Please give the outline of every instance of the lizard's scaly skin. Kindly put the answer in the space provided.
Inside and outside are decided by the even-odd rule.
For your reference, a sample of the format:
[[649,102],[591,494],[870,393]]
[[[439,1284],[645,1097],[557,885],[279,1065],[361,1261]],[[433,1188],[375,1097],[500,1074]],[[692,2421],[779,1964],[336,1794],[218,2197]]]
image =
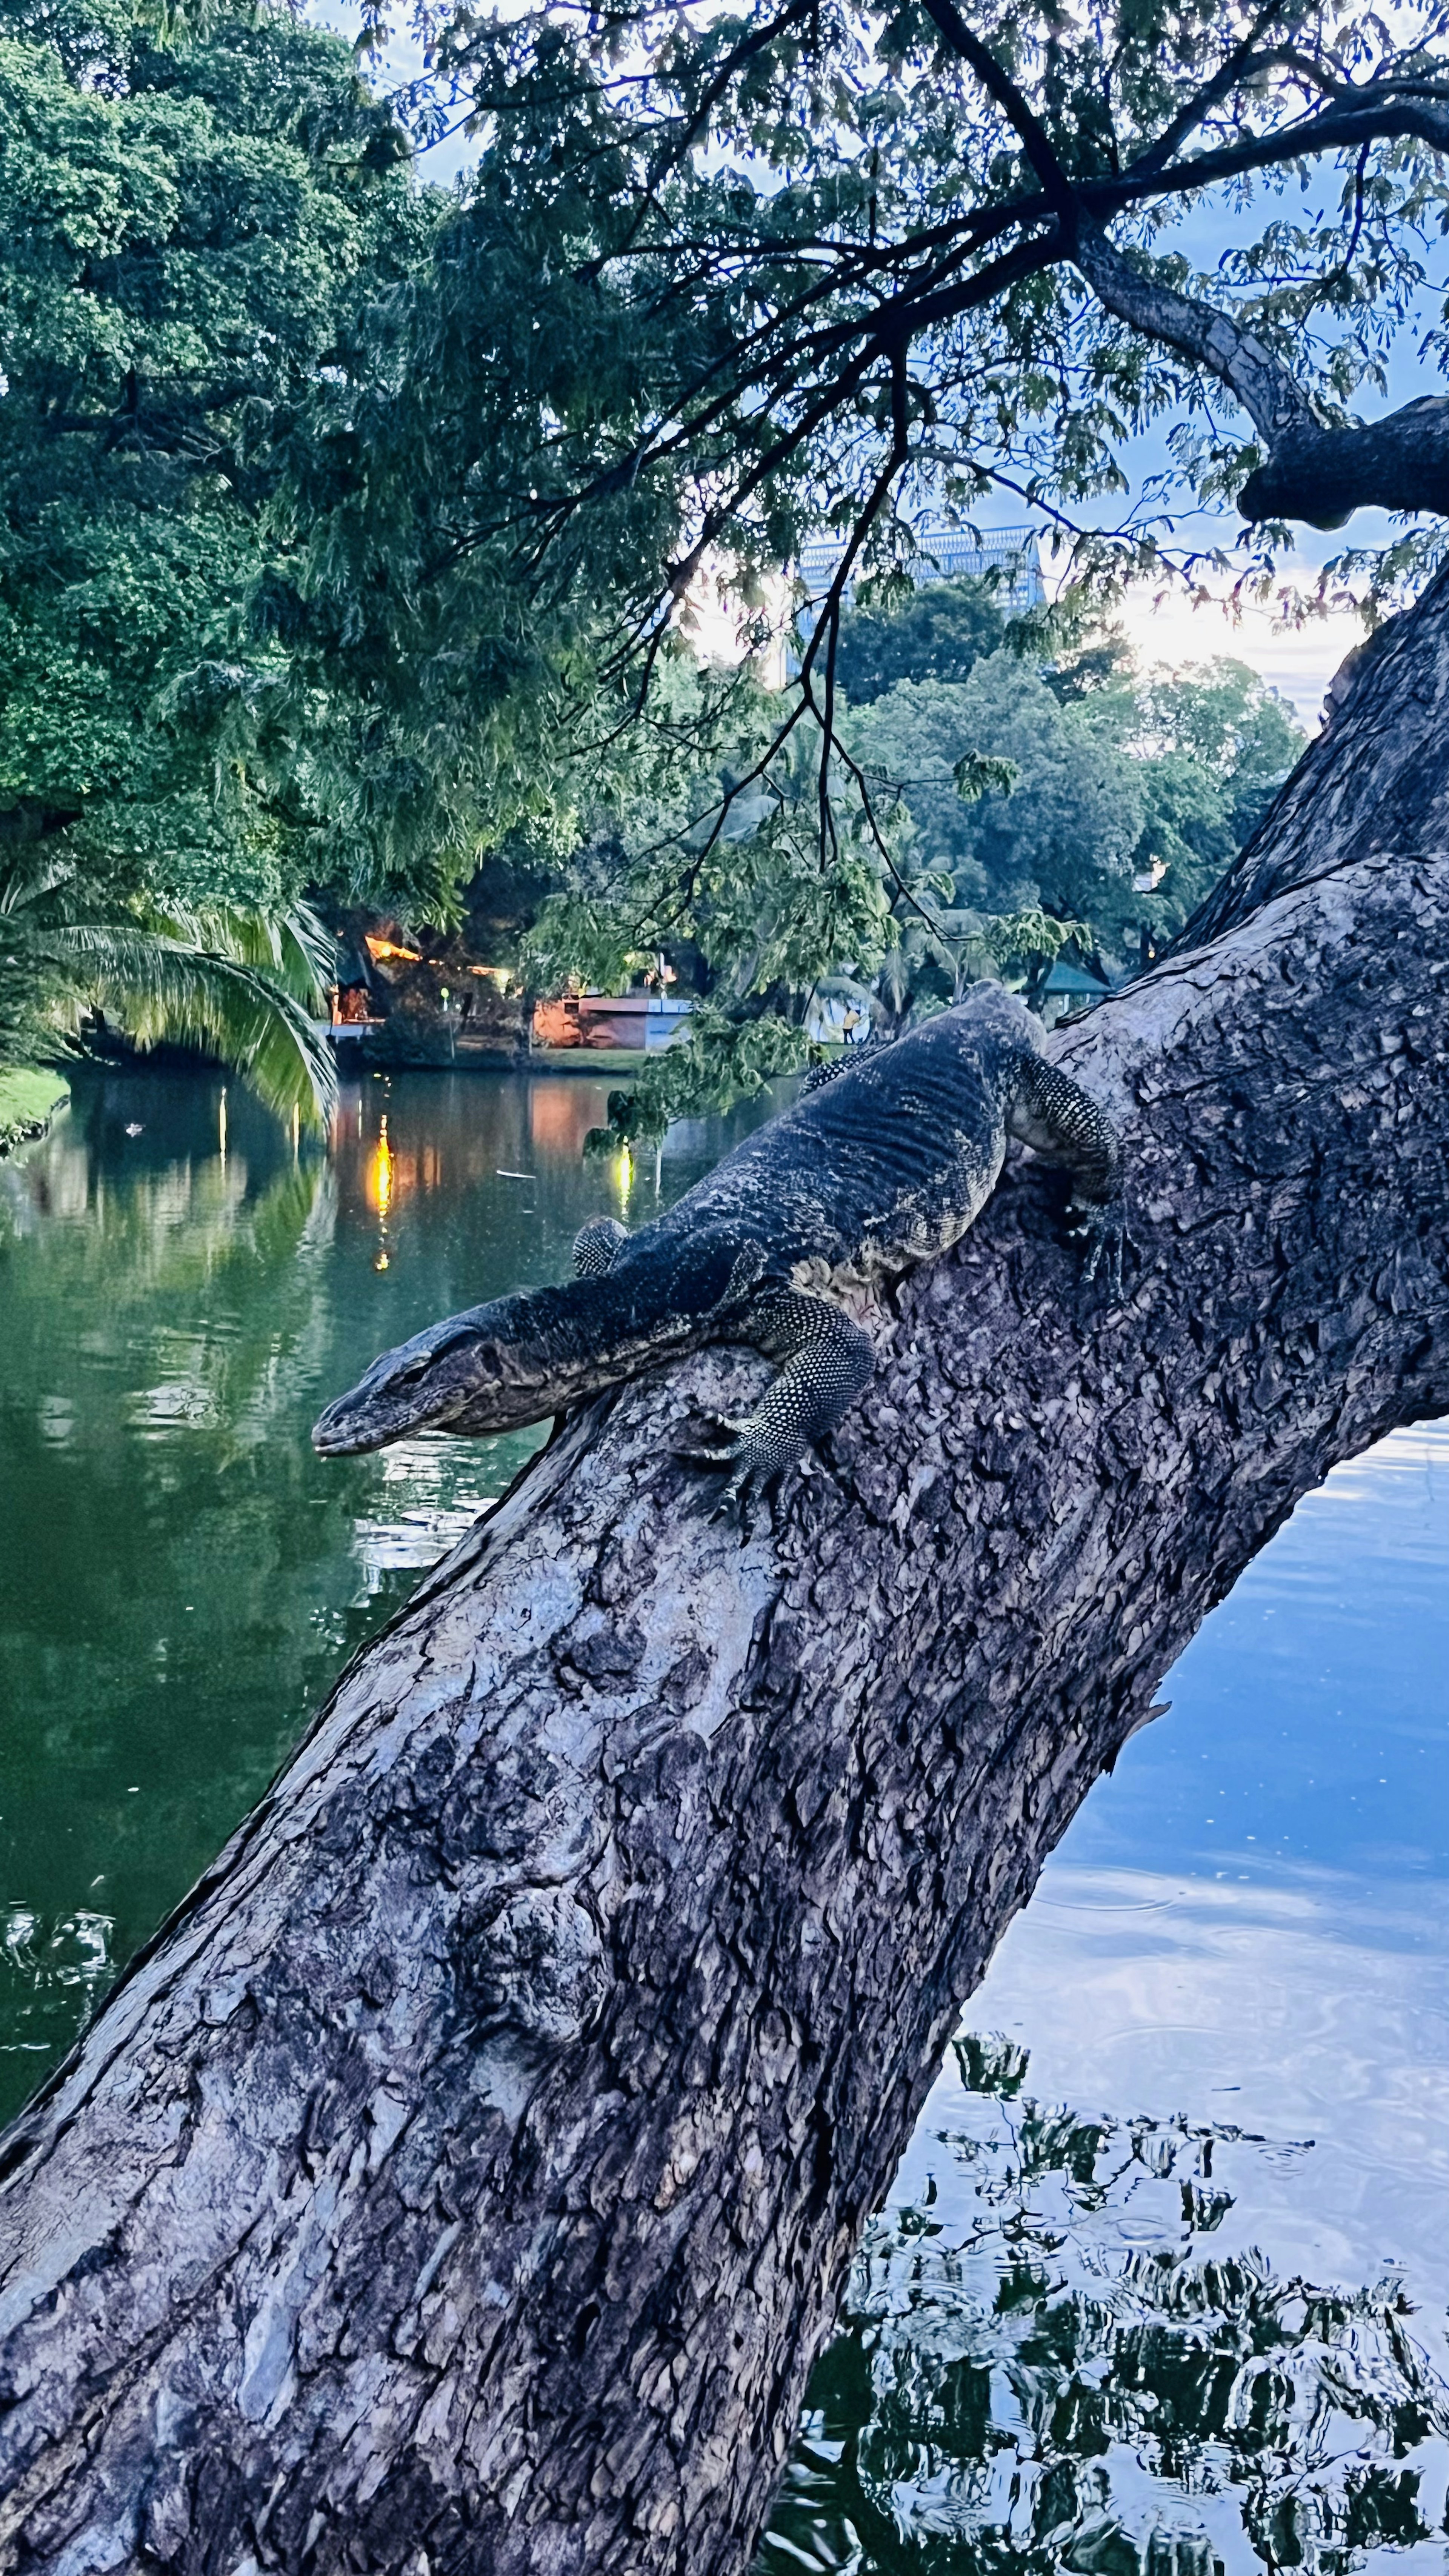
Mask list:
[[746,1140],[674,1207],[632,1236],[610,1219],[594,1221],[576,1239],[576,1280],[495,1300],[438,1323],[379,1359],[354,1388],[327,1407],[312,1436],[324,1456],[372,1449],[427,1427],[471,1435],[527,1425],[708,1343],[747,1342],[782,1365],[756,1410],[707,1455],[730,1470],[726,1501],[790,1464],[836,1423],[871,1375],[871,1340],[844,1308],[888,1279],[947,1250],[975,1220],[997,1180],[1012,1136],[1072,1171],[1075,1229],[1087,1243],[1086,1278],[1101,1268],[1119,1285],[1123,1226],[1119,1150],[1114,1130],[1096,1102],[1042,1056],[1040,1024],[998,984],[980,984],[959,1004],[888,1047],[868,1051]]

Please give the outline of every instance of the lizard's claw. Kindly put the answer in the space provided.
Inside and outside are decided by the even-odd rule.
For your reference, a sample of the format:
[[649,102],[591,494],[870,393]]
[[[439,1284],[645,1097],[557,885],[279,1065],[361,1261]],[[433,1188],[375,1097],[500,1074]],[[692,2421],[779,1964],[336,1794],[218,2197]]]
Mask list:
[[718,1466],[732,1463],[743,1439],[749,1430],[748,1422],[712,1415],[703,1418],[703,1427],[714,1438],[691,1446],[680,1446],[674,1454],[689,1463]]
[[691,1448],[679,1450],[675,1453],[692,1464],[729,1470],[726,1482],[707,1515],[711,1522],[727,1518],[739,1507],[742,1539],[748,1539],[753,1525],[753,1507],[789,1460],[779,1457],[753,1418],[738,1420],[715,1416],[707,1419],[706,1428],[721,1436]]
[[1120,1198],[1101,1204],[1073,1207],[1067,1233],[1084,1248],[1083,1282],[1093,1283],[1100,1271],[1114,1298],[1120,1299],[1123,1293],[1123,1254],[1128,1241],[1123,1204]]

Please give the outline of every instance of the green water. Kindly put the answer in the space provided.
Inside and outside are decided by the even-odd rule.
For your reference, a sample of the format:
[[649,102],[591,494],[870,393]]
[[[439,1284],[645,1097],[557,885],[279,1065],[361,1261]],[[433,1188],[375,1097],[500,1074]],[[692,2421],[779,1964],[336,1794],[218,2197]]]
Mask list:
[[[825,2356],[758,2566],[897,2576],[1213,2576],[1213,2569],[1449,2571],[1449,1427],[1397,1435],[1307,1499],[1165,1682],[1173,1706],[1094,1791],[973,2000],[855,2274],[841,2331]],[[433,1317],[516,1284],[563,1275],[577,1225],[606,1210],[637,1220],[688,1185],[759,1112],[673,1131],[656,1173],[581,1162],[582,1134],[603,1115],[604,1083],[414,1075],[349,1091],[328,1159],[303,1157],[234,1090],[191,1080],[92,1076],[47,1143],[0,1169],[0,2096],[13,2109],[70,2040],[91,2002],[256,1797],[349,1652],[522,1462],[531,1438],[403,1444],[368,1460],[317,1462],[305,1434],[318,1408],[384,1347]]]
[[541,1433],[468,1444],[421,1440],[361,1460],[320,1462],[306,1435],[325,1398],[352,1383],[378,1351],[442,1314],[515,1286],[567,1275],[573,1232],[602,1211],[638,1220],[689,1185],[763,1110],[675,1131],[656,1171],[652,1155],[625,1184],[618,1163],[583,1163],[582,1135],[606,1115],[602,1081],[415,1075],[348,1088],[328,1157],[301,1155],[243,1092],[200,1081],[145,1073],[86,1077],[50,1139],[0,1169],[0,1703],[4,1728],[0,1791],[0,2117],[9,2116],[72,2039],[92,1997],[186,1889],[269,1779],[346,1657],[515,1472]]
[[1135,1739],[1083,1807],[975,1994],[853,2277],[842,2330],[820,2364],[758,2576],[809,2568],[911,2576],[1213,2576],[1214,2569],[1446,2571],[1449,2503],[1449,1426],[1397,1434],[1307,1498],[1166,1679],[1172,1714]]

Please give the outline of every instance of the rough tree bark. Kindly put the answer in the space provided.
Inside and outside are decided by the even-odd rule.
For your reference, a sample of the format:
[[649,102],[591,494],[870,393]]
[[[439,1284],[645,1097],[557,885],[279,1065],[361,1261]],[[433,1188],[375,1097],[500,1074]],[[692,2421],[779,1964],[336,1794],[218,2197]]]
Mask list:
[[1041,1171],[1019,1164],[954,1258],[907,1281],[882,1319],[879,1375],[813,1477],[795,1479],[749,1544],[707,1521],[669,1445],[692,1398],[738,1398],[760,1364],[724,1353],[576,1418],[349,1673],[293,1762],[4,2146],[0,2551],[20,2570],[386,2571],[721,2576],[744,2567],[862,2222],[879,2201],[960,2005],[1088,1786],[1113,1758],[1199,1621],[1307,1487],[1392,1426],[1449,1409],[1444,1013],[1449,977],[1449,589],[1441,581],[1357,688],[1247,864],[1216,946],[1169,961],[1061,1042],[1074,1073],[1111,1101],[1129,1138],[1136,1264],[1119,1310],[1082,1291]]

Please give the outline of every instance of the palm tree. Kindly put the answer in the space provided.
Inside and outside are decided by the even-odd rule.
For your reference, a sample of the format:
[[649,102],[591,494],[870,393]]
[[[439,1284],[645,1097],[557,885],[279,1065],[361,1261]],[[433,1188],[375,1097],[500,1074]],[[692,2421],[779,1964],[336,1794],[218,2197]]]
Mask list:
[[45,856],[31,844],[0,862],[0,970],[5,970],[10,1012],[0,1011],[0,1057],[61,1046],[85,1006],[112,1009],[134,1043],[144,1048],[166,1041],[200,1046],[240,1072],[274,1111],[321,1126],[336,1097],[332,1056],[313,1019],[330,967],[330,944],[317,917],[299,901],[272,915],[240,905],[114,904],[85,897],[70,862]]

